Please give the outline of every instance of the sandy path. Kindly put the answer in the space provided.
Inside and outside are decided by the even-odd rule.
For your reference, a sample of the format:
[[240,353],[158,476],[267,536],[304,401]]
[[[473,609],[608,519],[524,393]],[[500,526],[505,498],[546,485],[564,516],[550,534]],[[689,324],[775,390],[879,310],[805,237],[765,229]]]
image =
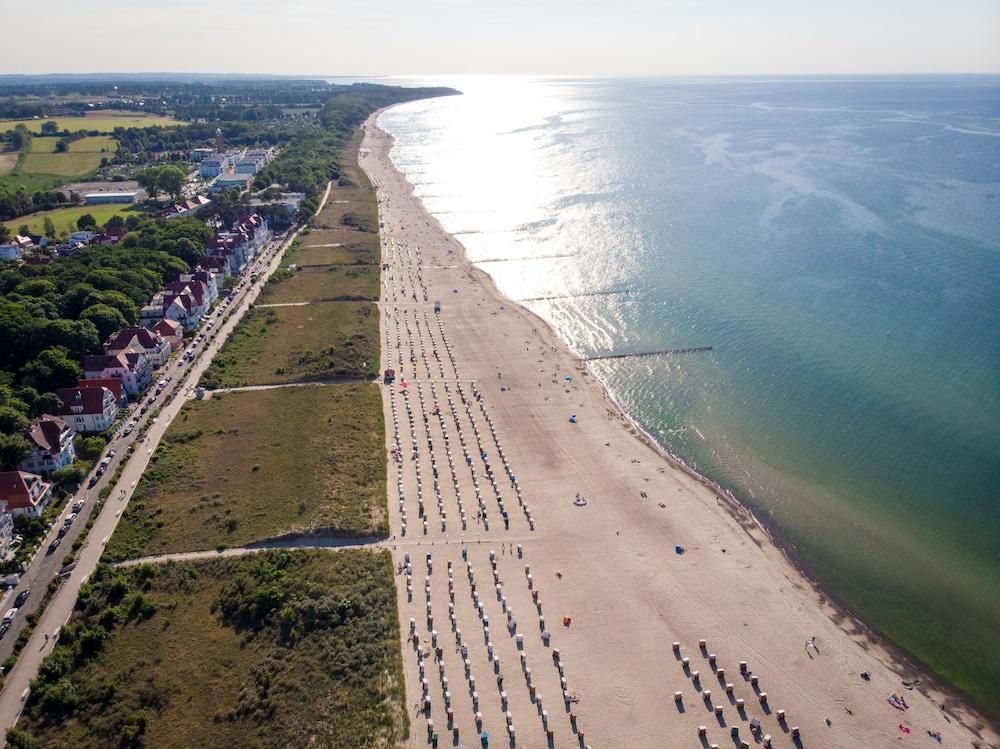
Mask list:
[[[934,747],[927,730],[939,731],[949,747],[998,741],[996,732],[967,711],[939,693],[905,690],[900,680],[914,675],[826,601],[789,563],[754,520],[646,444],[543,321],[498,294],[487,276],[466,262],[463,247],[431,218],[387,157],[392,141],[369,120],[360,162],[378,189],[383,239],[382,309],[383,365],[397,370],[397,384],[384,389],[389,475],[390,540],[400,572],[398,586],[412,746],[426,746],[433,730],[443,746],[479,746],[477,712],[493,746],[698,747],[762,744],[766,733],[775,747],[879,747],[905,742]],[[910,709],[898,712],[884,700],[890,691],[903,695]],[[752,718],[763,725],[759,737],[749,731]],[[576,701],[564,702],[562,680]],[[509,631],[505,608],[513,611],[514,629]],[[588,504],[574,505],[578,491]]]

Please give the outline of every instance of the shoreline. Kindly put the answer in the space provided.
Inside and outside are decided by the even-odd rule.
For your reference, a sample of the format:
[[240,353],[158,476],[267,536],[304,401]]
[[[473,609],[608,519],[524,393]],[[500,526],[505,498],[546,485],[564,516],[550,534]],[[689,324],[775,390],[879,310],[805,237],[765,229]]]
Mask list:
[[425,208],[404,175],[399,173],[388,155],[395,139],[376,125],[381,111],[372,115],[366,125],[390,142],[386,154],[389,168],[397,173],[412,199],[445,238],[462,248],[455,259],[460,273],[472,279],[497,301],[514,309],[534,326],[533,333],[554,351],[558,347],[575,359],[576,372],[584,374],[579,378],[587,388],[595,390],[599,399],[644,450],[651,451],[674,472],[682,474],[708,492],[718,505],[742,530],[746,537],[762,550],[777,553],[810,592],[813,606],[851,642],[872,655],[886,669],[900,678],[920,677],[919,691],[941,711],[960,723],[981,740],[981,736],[993,734],[992,722],[966,696],[918,663],[883,635],[863,622],[841,601],[824,590],[821,585],[738,496],[698,471],[653,438],[620,405],[586,363],[575,358],[549,323],[534,312],[503,295],[487,272],[470,262],[459,239],[447,233]]

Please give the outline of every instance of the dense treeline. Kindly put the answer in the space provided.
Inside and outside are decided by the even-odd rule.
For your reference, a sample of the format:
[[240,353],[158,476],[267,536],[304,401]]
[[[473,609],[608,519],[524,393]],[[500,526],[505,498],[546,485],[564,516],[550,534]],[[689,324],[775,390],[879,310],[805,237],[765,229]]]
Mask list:
[[[76,251],[73,255],[45,265],[25,265],[0,269],[0,383],[11,387],[0,395],[0,462],[10,468],[26,455],[28,445],[23,439],[24,423],[5,408],[29,418],[58,408],[51,390],[72,385],[82,376],[81,357],[102,351],[101,343],[116,329],[139,323],[139,310],[165,284],[189,269],[186,261],[165,252],[137,246],[133,248],[93,246]],[[170,240],[180,243],[184,236]]]
[[120,245],[126,249],[136,248],[161,251],[180,259],[188,266],[194,266],[206,253],[206,245],[212,234],[212,230],[202,221],[196,218],[187,217],[168,221],[161,221],[153,219],[145,219],[132,226]]

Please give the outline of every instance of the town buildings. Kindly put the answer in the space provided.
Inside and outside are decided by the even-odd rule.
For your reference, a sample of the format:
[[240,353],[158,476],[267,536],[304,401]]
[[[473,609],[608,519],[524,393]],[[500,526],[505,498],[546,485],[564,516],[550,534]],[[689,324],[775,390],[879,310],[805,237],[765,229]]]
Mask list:
[[116,397],[107,386],[92,387],[59,388],[55,392],[63,404],[59,411],[59,416],[69,423],[76,432],[87,433],[98,433],[107,430],[114,424],[119,407]]
[[5,502],[8,510],[13,517],[24,516],[31,518],[38,518],[50,502],[52,497],[52,485],[35,474],[22,471],[0,472],[0,501]]
[[141,327],[130,327],[115,332],[103,345],[105,354],[112,355],[132,351],[145,353],[152,363],[154,370],[166,364],[171,352],[170,344],[160,336],[148,329]]
[[29,456],[20,462],[20,469],[27,472],[39,474],[49,478],[58,469],[73,463],[76,457],[73,441],[74,431],[64,420],[56,416],[44,415],[31,424],[25,436],[31,448]]
[[85,379],[91,380],[113,378],[119,379],[123,384],[126,391],[130,396],[136,396],[148,386],[152,378],[153,363],[144,353],[131,351],[125,351],[116,354],[94,355],[83,357],[83,366]]

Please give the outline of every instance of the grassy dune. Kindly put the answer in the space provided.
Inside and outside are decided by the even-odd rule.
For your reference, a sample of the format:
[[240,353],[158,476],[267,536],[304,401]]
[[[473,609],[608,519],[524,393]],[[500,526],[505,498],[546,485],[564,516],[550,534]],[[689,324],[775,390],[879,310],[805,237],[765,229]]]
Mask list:
[[312,386],[218,394],[207,400],[189,402],[165,435],[107,547],[106,557],[111,560],[247,544],[285,534],[323,528],[349,537],[386,534],[384,425],[378,388],[366,382],[346,385]]
[[335,747],[346,749],[396,746],[407,736],[407,727],[392,563],[388,552],[344,550],[336,552],[269,552],[237,558],[112,569],[100,566],[81,592],[78,604],[53,653],[45,661],[18,727],[36,739],[38,747],[77,749],[84,746],[181,748],[194,747],[274,748]]

